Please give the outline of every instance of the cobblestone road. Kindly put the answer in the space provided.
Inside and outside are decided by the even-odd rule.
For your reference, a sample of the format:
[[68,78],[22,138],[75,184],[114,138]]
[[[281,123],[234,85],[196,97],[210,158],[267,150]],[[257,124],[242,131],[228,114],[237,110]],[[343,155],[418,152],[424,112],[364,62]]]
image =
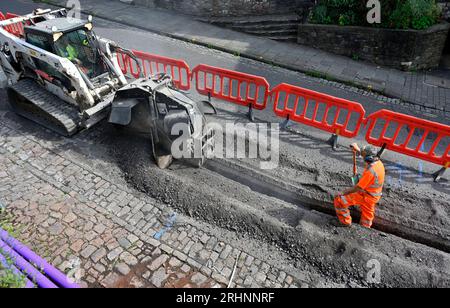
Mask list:
[[20,239],[50,262],[71,276],[81,278],[81,286],[98,287],[227,287],[236,265],[232,287],[307,287],[310,281],[307,275],[297,271],[292,275],[229,244],[189,223],[189,219],[175,213],[148,197],[116,184],[109,179],[98,175],[95,171],[87,169],[50,148],[51,142],[45,144],[31,136],[24,136],[17,130],[0,122],[0,199],[7,209],[6,214],[14,217],[13,223]]

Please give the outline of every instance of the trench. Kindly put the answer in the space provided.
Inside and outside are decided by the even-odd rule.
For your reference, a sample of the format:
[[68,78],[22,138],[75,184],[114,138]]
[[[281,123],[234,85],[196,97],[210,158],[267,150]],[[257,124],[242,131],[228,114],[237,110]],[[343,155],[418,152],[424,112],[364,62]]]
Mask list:
[[[330,195],[330,200],[319,200],[306,188],[299,188],[256,171],[250,168],[229,160],[213,159],[215,160],[208,160],[204,167],[210,171],[249,188],[253,191],[294,205],[303,209],[312,210],[331,216],[335,217],[334,207]],[[377,217],[374,222],[373,229],[385,233],[389,234],[448,253],[450,253],[450,242],[444,239],[427,232],[415,229]],[[358,222],[360,218],[360,214],[356,210],[352,210],[352,217]]]

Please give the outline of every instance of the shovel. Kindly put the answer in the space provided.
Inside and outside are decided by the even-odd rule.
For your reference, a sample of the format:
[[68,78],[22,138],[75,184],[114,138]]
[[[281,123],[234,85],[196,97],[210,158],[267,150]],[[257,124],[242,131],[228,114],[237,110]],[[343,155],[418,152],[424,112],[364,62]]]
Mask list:
[[358,174],[357,161],[357,157],[361,151],[358,145],[355,143],[350,146],[353,152],[353,171],[352,182],[355,187],[359,182],[360,180],[360,176]]

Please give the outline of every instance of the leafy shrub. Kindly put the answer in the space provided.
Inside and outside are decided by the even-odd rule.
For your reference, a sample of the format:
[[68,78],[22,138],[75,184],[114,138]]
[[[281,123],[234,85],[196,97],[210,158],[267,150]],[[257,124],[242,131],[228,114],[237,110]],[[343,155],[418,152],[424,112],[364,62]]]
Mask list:
[[324,24],[333,24],[345,26],[351,25],[357,26],[379,27],[401,29],[417,29],[419,30],[426,29],[439,22],[441,11],[435,0],[381,0],[382,24],[368,24],[366,17],[369,10],[366,6],[367,0],[319,0],[317,5],[312,11],[309,20],[311,23]]

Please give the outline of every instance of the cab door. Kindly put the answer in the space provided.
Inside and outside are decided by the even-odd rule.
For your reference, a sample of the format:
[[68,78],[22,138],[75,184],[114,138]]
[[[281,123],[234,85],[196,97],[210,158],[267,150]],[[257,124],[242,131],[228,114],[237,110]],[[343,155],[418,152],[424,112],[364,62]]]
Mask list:
[[[75,90],[72,86],[70,80],[60,72],[51,65],[42,60],[33,57],[33,61],[36,68],[35,73],[48,82],[55,84],[59,86],[64,86],[69,92]],[[53,46],[53,38],[49,36],[42,33],[34,32],[26,32],[25,35],[26,42],[30,44],[53,54],[55,54]]]

